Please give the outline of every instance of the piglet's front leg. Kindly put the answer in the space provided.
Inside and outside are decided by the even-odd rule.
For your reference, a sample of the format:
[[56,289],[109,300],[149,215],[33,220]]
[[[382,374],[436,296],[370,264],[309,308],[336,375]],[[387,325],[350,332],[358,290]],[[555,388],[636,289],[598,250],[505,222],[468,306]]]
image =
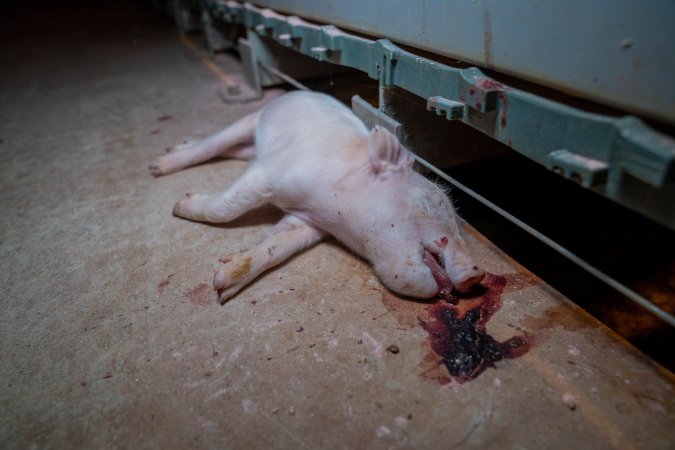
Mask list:
[[289,215],[276,224],[269,236],[262,242],[252,249],[236,254],[231,255],[220,260],[224,265],[215,272],[213,285],[219,296],[220,302],[223,303],[264,272],[283,262],[293,255],[321,240],[325,233],[311,226],[294,216]]

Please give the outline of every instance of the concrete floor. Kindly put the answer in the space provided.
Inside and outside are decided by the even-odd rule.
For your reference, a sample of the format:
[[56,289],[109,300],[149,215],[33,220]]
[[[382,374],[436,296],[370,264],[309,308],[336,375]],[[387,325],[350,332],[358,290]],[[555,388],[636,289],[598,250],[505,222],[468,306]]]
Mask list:
[[[427,305],[393,296],[383,288],[368,266],[334,241],[324,242],[264,276],[222,307],[209,287],[218,258],[256,244],[281,215],[272,209],[263,209],[222,227],[193,223],[171,217],[172,204],[187,192],[212,191],[226,186],[245,169],[242,161],[220,161],[154,180],[146,165],[167,147],[186,138],[204,137],[260,105],[224,105],[213,92],[223,83],[183,46],[172,29],[132,3],[121,2],[113,13],[81,7],[66,16],[54,9],[3,32],[0,77],[0,284],[3,293],[0,321],[0,445],[4,448],[452,448],[672,448],[675,442],[675,379],[537,279],[468,227],[465,232],[481,263],[489,272],[509,275],[502,307],[488,324],[488,331],[501,341],[526,330],[536,340],[533,349],[521,358],[502,361],[472,382],[448,382],[430,358],[428,335],[417,322]],[[226,73],[236,75],[240,69],[234,59],[223,55],[216,60]],[[385,349],[393,343],[401,349],[396,355]]]

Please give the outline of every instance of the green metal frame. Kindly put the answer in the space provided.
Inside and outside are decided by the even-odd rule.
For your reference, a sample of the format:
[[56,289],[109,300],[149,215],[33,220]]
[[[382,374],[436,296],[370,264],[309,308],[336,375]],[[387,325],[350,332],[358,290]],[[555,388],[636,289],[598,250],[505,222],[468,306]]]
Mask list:
[[[445,65],[402,49],[386,39],[372,40],[345,32],[331,25],[317,25],[298,18],[237,1],[201,0],[201,7],[219,21],[244,25],[249,32],[278,43],[282,46],[315,59],[360,70],[379,82],[382,91],[394,85],[427,100],[427,108],[452,120],[458,120],[486,134],[557,173],[643,214],[675,230],[675,139],[652,129],[634,116],[614,117],[588,112],[508,86],[489,77],[476,67],[458,68]],[[385,111],[384,98],[381,94],[379,109]]]

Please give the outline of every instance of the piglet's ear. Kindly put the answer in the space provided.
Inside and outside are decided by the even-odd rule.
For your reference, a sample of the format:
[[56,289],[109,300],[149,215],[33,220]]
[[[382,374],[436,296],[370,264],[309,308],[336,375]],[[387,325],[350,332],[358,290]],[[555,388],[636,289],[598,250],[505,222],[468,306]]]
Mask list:
[[384,128],[378,127],[374,127],[370,133],[368,140],[368,153],[372,166],[377,174],[381,173],[383,174],[404,171],[411,168],[414,161],[413,155],[404,147],[394,135]]

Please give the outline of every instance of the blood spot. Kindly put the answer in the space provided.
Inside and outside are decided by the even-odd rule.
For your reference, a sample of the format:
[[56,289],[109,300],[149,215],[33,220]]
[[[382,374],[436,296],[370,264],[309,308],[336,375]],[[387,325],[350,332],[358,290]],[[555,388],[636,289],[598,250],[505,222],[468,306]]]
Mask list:
[[487,78],[483,78],[476,83],[477,87],[483,90],[503,90],[504,86],[500,83],[494,80]]
[[[443,365],[451,377],[461,383],[475,379],[489,367],[495,367],[495,363],[503,359],[511,359],[522,356],[532,347],[531,339],[526,335],[513,337],[500,343],[486,332],[486,324],[492,316],[501,306],[501,296],[507,284],[505,277],[488,273],[473,298],[462,298],[454,305],[443,298],[425,309],[429,319],[418,319],[422,327],[428,332],[432,351],[424,360],[432,365],[430,371]],[[430,375],[426,376],[445,382],[450,381],[446,375]]]
[[206,284],[201,284],[190,290],[185,291],[184,294],[193,304],[201,306],[207,306],[211,304],[212,296],[212,291],[211,287]]
[[162,294],[167,286],[170,284],[171,279],[175,274],[172,273],[167,276],[163,281],[158,284],[157,288],[159,293]]
[[500,124],[501,128],[502,128],[506,127],[507,123],[508,107],[508,99],[504,92],[500,92],[500,97],[502,101],[501,114]]

